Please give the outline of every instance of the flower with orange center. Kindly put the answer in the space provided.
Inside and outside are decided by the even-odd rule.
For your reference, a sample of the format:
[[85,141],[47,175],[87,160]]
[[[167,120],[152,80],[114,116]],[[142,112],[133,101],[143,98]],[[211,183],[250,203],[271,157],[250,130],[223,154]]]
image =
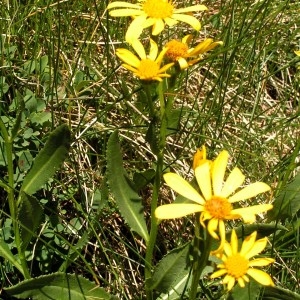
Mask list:
[[217,265],[218,271],[214,272],[211,276],[212,279],[225,275],[222,283],[227,285],[228,292],[232,289],[236,281],[238,282],[241,287],[245,287],[245,282],[249,282],[249,275],[258,282],[263,285],[274,286],[274,284],[270,276],[265,272],[252,267],[257,267],[266,266],[274,262],[274,259],[270,258],[258,258],[249,260],[254,256],[263,251],[267,244],[267,238],[256,240],[257,232],[255,231],[244,240],[241,247],[240,252],[238,252],[238,241],[236,233],[233,229],[232,231],[231,238],[231,242],[229,243],[225,240],[224,247],[224,252],[221,256],[222,264]]
[[[200,212],[200,222],[203,227],[207,226],[207,230],[213,238],[221,240],[220,246],[218,250],[222,249],[225,241],[225,220],[242,218],[247,223],[253,223],[255,220],[255,215],[269,210],[273,207],[271,204],[263,204],[240,208],[234,208],[233,204],[239,201],[245,200],[256,196],[259,194],[270,190],[269,186],[262,182],[256,182],[245,187],[234,193],[244,182],[245,177],[237,167],[232,170],[224,183],[224,177],[228,161],[229,155],[227,151],[223,150],[212,163],[209,161],[205,161],[195,167],[195,176],[199,187],[200,193],[195,189],[185,180],[175,173],[165,173],[164,178],[168,186],[184,197],[192,201],[192,202],[166,204],[158,207],[155,212],[156,219],[169,219],[182,217],[192,213]],[[219,234],[216,233],[217,229]]]
[[116,54],[123,62],[125,62],[122,66],[127,69],[131,71],[138,77],[142,80],[147,81],[157,80],[158,81],[162,81],[162,78],[166,77],[170,77],[170,75],[164,72],[172,66],[174,66],[172,62],[161,67],[161,63],[167,50],[165,47],[158,55],[158,47],[156,43],[152,40],[150,40],[150,50],[149,55],[147,55],[143,46],[137,39],[132,45],[139,58],[134,54],[128,50],[123,48],[117,49]]
[[191,35],[187,35],[180,41],[176,40],[172,40],[167,43],[166,46],[168,49],[166,56],[168,58],[172,61],[177,61],[181,69],[185,69],[193,65],[198,62],[202,59],[202,54],[209,51],[213,49],[219,45],[223,45],[223,42],[219,41],[215,42],[211,39],[207,39],[200,43],[194,48],[189,48],[189,44],[193,36]]
[[166,24],[169,26],[174,26],[179,20],[192,26],[195,30],[199,31],[201,27],[200,22],[194,16],[190,15],[191,12],[207,10],[207,7],[199,4],[183,8],[176,8],[174,4],[171,0],[139,0],[140,3],[134,4],[121,1],[112,2],[106,7],[110,10],[109,14],[116,17],[129,16],[133,17],[133,20],[128,29],[125,38],[128,43],[131,43],[141,35],[143,29],[152,26],[152,35],[157,35],[162,32]]

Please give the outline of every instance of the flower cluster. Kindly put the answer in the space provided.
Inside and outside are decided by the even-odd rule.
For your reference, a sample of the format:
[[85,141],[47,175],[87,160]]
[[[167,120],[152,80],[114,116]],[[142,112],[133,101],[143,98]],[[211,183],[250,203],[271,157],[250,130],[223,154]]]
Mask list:
[[[165,43],[158,56],[158,46],[150,37],[150,55],[145,55],[146,51],[139,39],[144,29],[151,28],[151,35],[155,37],[162,33],[166,26],[172,27],[179,22],[183,22],[191,26],[194,30],[199,31],[201,28],[201,22],[191,13],[208,10],[206,6],[199,4],[181,8],[177,8],[174,2],[170,0],[137,0],[139,3],[128,3],[124,1],[118,1],[112,2],[107,6],[110,16],[117,17],[131,17],[133,19],[128,28],[125,37],[125,41],[130,44],[139,57],[126,49],[118,49],[116,55],[124,62],[123,67],[133,72],[133,74],[143,81],[161,81],[163,77],[171,77],[165,72],[171,67],[177,63],[181,70],[188,68],[201,60],[203,54],[222,44],[222,41],[215,42],[210,38],[199,43],[194,47],[188,48],[193,38],[192,34],[185,36],[181,41],[174,39]],[[169,63],[161,65],[165,56]]]
[[[200,224],[205,227],[211,236],[215,239],[220,240],[219,248],[212,253],[221,258],[224,262],[217,267],[222,269],[213,274],[212,278],[228,273],[223,282],[227,284],[229,289],[231,289],[236,279],[242,287],[248,280],[247,274],[257,279],[260,283],[269,285],[273,284],[267,275],[255,276],[262,271],[251,269],[252,266],[265,266],[260,259],[248,263],[248,259],[262,251],[266,245],[266,238],[262,242],[259,240],[255,242],[255,234],[251,235],[245,242],[240,253],[237,252],[237,239],[233,230],[231,241],[231,246],[226,241],[225,222],[229,220],[241,219],[246,223],[255,223],[256,215],[270,210],[273,206],[270,204],[262,204],[245,207],[234,207],[235,203],[252,198],[261,193],[269,191],[270,187],[266,184],[262,182],[256,182],[248,185],[240,189],[238,188],[245,182],[245,177],[238,167],[234,168],[224,181],[229,156],[228,152],[224,150],[220,153],[214,161],[206,159],[206,148],[203,146],[201,150],[199,149],[194,156],[193,167],[198,186],[198,190],[176,173],[166,173],[164,177],[166,184],[179,194],[191,201],[188,202],[167,204],[160,206],[156,209],[155,214],[158,219],[170,219],[182,217],[194,213],[200,213]],[[264,262],[270,263],[274,260],[268,259]],[[226,254],[222,254],[224,250]]]

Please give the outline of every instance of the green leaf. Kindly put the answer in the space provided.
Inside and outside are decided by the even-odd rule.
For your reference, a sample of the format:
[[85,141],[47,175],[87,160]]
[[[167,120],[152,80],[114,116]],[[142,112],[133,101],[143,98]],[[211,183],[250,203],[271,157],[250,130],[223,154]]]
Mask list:
[[176,284],[189,272],[189,255],[190,243],[188,243],[183,246],[175,249],[170,252],[159,262],[155,268],[153,275],[146,283],[147,289],[151,290],[155,289],[157,291],[161,293],[166,293],[173,290]]
[[121,151],[118,136],[118,132],[116,131],[112,133],[109,139],[107,147],[107,176],[110,189],[114,197],[119,208],[121,214],[132,230],[136,232],[148,242],[149,237],[144,216],[144,210],[141,199],[135,190],[134,191],[133,185],[126,172],[123,166]]
[[103,289],[97,286],[95,283],[91,282],[83,277],[74,274],[56,273],[51,274],[23,281],[9,288],[4,289],[9,295],[21,299],[27,299],[30,297],[34,300],[51,300],[55,299],[72,300],[98,300],[103,299],[107,300],[116,298],[109,294]]
[[287,218],[291,218],[299,211],[300,207],[300,172],[295,177],[293,181],[286,185],[275,200],[273,204],[273,209],[267,213],[268,221],[272,221],[280,219],[280,220],[284,220]]
[[43,213],[43,209],[38,200],[34,196],[30,196],[23,192],[21,192],[20,201],[18,208],[18,219],[20,222],[20,224],[21,250],[25,251],[28,245],[36,230],[41,224]]
[[14,255],[13,255],[8,246],[1,238],[0,241],[0,256],[7,260],[13,265],[24,275],[22,266],[21,265]]
[[35,159],[32,167],[27,175],[25,176],[21,190],[22,191],[29,195],[33,194],[41,188],[54,174],[57,168],[59,167],[66,157],[68,153],[70,145],[70,131],[67,125],[63,124],[50,133],[50,135],[44,147],[40,152]]
[[274,287],[268,286],[264,288],[263,300],[300,300],[300,296],[299,294],[292,291],[275,286]]
[[250,279],[249,283],[246,283],[245,287],[243,288],[240,287],[237,283],[231,292],[228,296],[227,300],[250,300],[257,299],[258,296],[260,292],[261,286],[254,280]]

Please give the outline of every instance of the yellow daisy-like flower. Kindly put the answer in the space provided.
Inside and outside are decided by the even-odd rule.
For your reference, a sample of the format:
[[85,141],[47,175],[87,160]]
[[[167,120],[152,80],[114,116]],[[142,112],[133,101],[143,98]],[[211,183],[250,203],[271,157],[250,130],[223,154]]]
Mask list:
[[194,48],[189,48],[189,44],[193,36],[191,35],[187,35],[180,41],[176,40],[172,40],[167,43],[166,46],[168,49],[166,55],[169,59],[173,61],[177,61],[181,69],[185,69],[193,65],[198,62],[202,59],[202,54],[209,51],[213,49],[219,45],[223,45],[222,41],[213,42],[213,40],[209,38],[200,43]]
[[[205,221],[209,220],[207,226],[208,231],[213,238],[221,240],[219,250],[222,249],[225,241],[225,225],[224,221],[231,219],[237,219],[241,218],[247,223],[253,223],[255,220],[255,215],[269,210],[273,207],[271,204],[264,204],[241,208],[233,208],[233,203],[251,198],[271,189],[268,185],[262,182],[256,182],[245,187],[235,193],[234,192],[244,183],[245,177],[237,167],[232,170],[224,183],[224,177],[229,155],[227,151],[223,150],[212,163],[206,161],[195,168],[195,175],[201,194],[196,190],[185,180],[175,173],[165,173],[164,178],[168,186],[184,197],[195,203],[175,203],[163,205],[158,207],[155,212],[156,219],[170,219],[182,217],[192,213],[201,212],[200,219],[202,226],[206,226]],[[219,235],[216,232],[218,229]]]
[[227,285],[228,292],[232,289],[236,281],[238,282],[241,287],[245,287],[245,282],[249,282],[249,275],[258,282],[263,285],[270,286],[275,286],[269,274],[263,271],[252,267],[257,267],[266,266],[274,262],[275,260],[271,258],[258,258],[249,260],[254,256],[263,251],[267,243],[267,238],[256,240],[257,231],[255,231],[244,240],[241,247],[240,252],[238,252],[238,241],[236,233],[233,229],[232,231],[231,240],[230,244],[226,241],[224,245],[224,252],[221,257],[222,263],[216,266],[220,269],[211,275],[211,279],[213,279],[225,275],[222,283]]
[[127,31],[125,39],[129,44],[141,35],[143,29],[152,26],[152,35],[157,35],[162,32],[166,24],[169,26],[174,26],[179,20],[192,26],[195,30],[199,31],[201,27],[199,20],[190,14],[191,12],[207,10],[207,7],[203,5],[195,5],[183,8],[176,8],[174,4],[171,0],[139,0],[140,3],[134,4],[121,1],[112,2],[107,7],[108,10],[112,9],[109,14],[116,17],[130,16],[134,18]]
[[138,77],[142,80],[147,81],[155,80],[160,81],[165,77],[169,77],[172,76],[164,72],[172,66],[174,66],[172,62],[161,67],[161,63],[166,52],[168,48],[164,48],[158,55],[158,47],[156,43],[152,40],[150,40],[150,50],[149,55],[147,55],[143,46],[137,39],[132,45],[139,58],[129,50],[121,48],[122,49],[117,49],[116,54],[123,62],[125,62],[122,66],[127,69],[131,71]]

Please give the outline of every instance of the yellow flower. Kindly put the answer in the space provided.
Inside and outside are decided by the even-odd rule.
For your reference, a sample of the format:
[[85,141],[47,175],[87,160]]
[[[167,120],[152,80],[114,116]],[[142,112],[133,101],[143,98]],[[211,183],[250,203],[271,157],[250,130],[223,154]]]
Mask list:
[[203,145],[201,149],[197,149],[197,150],[194,156],[193,161],[193,168],[194,170],[200,165],[203,163],[208,162],[212,163],[211,161],[206,159],[206,147]]
[[219,41],[215,42],[210,38],[205,40],[200,43],[194,48],[189,48],[189,44],[193,36],[191,35],[187,35],[180,41],[176,40],[172,40],[167,43],[166,46],[168,49],[166,55],[170,60],[178,62],[181,69],[185,69],[194,64],[198,62],[202,59],[202,54],[209,51],[213,49],[219,45],[223,45],[223,42]]
[[245,282],[249,282],[249,275],[258,282],[263,285],[274,286],[274,284],[270,276],[265,272],[252,267],[257,267],[266,266],[274,262],[274,259],[270,258],[258,258],[249,260],[254,256],[263,251],[267,243],[267,238],[256,240],[257,231],[255,231],[244,240],[241,247],[240,252],[238,252],[238,241],[237,236],[234,230],[232,230],[231,240],[230,244],[225,240],[224,248],[224,252],[221,257],[222,263],[216,266],[220,269],[211,275],[211,279],[213,279],[225,275],[222,283],[227,285],[228,291],[232,289],[236,281],[238,282],[241,287],[245,287]]
[[191,12],[208,10],[206,6],[200,4],[177,9],[171,0],[139,0],[140,3],[134,4],[121,1],[112,2],[107,7],[107,9],[112,9],[109,14],[116,17],[129,16],[134,18],[127,31],[125,39],[128,43],[130,43],[139,37],[143,29],[152,26],[152,35],[157,35],[162,32],[166,24],[169,26],[174,26],[179,20],[192,26],[195,30],[199,31],[201,27],[200,23],[194,16],[190,15]]
[[127,49],[117,49],[116,54],[125,64],[122,64],[123,67],[131,71],[138,77],[142,80],[149,81],[153,80],[162,81],[162,78],[167,77],[172,76],[164,72],[174,64],[172,63],[167,64],[161,67],[161,62],[167,50],[165,47],[158,55],[158,47],[156,43],[152,40],[150,40],[150,50],[149,55],[147,55],[143,46],[137,39],[132,45],[139,58]]
[[[219,249],[222,249],[225,241],[225,225],[224,221],[231,219],[236,219],[241,218],[247,223],[253,223],[255,220],[255,215],[269,210],[273,207],[271,204],[264,204],[241,208],[233,208],[233,203],[251,198],[271,189],[268,185],[262,182],[256,182],[245,187],[233,194],[237,188],[243,184],[245,177],[237,167],[232,170],[224,183],[224,177],[229,155],[227,151],[223,150],[211,164],[208,160],[195,168],[195,175],[201,194],[196,190],[184,179],[175,173],[165,173],[164,178],[168,186],[184,197],[195,203],[176,203],[163,205],[157,208],[155,212],[156,219],[169,219],[182,217],[192,213],[201,212],[200,219],[202,226],[206,226],[204,222],[209,220],[207,226],[208,231],[213,238],[221,240]],[[219,236],[215,231],[219,230]]]

